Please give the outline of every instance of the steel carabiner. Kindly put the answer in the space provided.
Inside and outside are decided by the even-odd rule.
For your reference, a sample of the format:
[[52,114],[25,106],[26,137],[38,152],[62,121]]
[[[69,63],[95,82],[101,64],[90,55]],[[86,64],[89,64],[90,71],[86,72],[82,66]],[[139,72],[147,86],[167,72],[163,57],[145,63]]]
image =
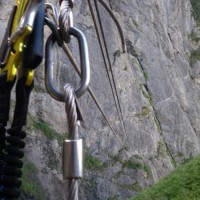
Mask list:
[[[76,97],[79,98],[87,89],[89,85],[90,79],[90,72],[89,57],[87,41],[83,33],[78,29],[74,27],[70,27],[69,30],[69,35],[71,35],[77,38],[79,46],[81,74],[81,80],[79,85],[75,90]],[[55,38],[54,33],[52,33],[48,38],[46,43],[45,64],[45,85],[47,90],[51,97],[58,101],[65,102],[64,94],[65,93],[58,90],[53,82],[53,48],[56,41],[56,36]]]

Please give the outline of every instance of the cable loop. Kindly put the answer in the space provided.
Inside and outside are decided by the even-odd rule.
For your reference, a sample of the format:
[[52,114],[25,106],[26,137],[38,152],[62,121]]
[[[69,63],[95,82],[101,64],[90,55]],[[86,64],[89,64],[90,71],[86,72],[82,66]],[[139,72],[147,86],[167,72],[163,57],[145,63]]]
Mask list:
[[69,84],[66,84],[64,87],[65,106],[65,108],[67,116],[68,125],[69,139],[76,139],[78,138],[77,131],[77,116],[76,101],[76,97],[74,88]]
[[72,11],[73,5],[73,1],[65,0],[63,0],[61,3],[60,7],[59,24],[61,38],[67,43],[71,42],[70,41],[70,37],[69,30],[70,27],[73,27],[73,16]]
[[[74,0],[66,0],[69,2],[70,9],[71,8],[75,7],[74,6]],[[59,0],[60,5],[61,5],[63,1],[67,1],[65,0]]]

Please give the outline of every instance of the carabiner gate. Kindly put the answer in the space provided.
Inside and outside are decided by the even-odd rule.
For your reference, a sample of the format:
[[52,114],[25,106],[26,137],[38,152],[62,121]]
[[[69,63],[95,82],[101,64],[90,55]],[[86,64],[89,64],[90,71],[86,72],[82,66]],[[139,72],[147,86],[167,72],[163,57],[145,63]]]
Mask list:
[[[78,29],[74,27],[70,27],[69,30],[69,34],[72,35],[77,38],[79,46],[80,59],[81,71],[81,80],[79,85],[75,90],[76,97],[79,98],[87,89],[89,85],[90,79],[90,72],[89,57],[87,41],[83,33]],[[64,102],[65,100],[63,92],[59,91],[55,86],[53,82],[53,48],[56,41],[56,36],[55,38],[53,32],[48,38],[46,43],[45,64],[45,85],[47,90],[51,97],[58,101]]]

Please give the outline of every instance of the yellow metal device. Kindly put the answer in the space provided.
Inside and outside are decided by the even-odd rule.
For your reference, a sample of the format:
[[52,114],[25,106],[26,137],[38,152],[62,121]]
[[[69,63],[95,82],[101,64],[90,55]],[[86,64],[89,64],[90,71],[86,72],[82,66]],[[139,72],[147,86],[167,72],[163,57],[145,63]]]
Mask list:
[[[28,1],[29,0],[16,0],[16,10],[13,21],[11,32],[11,36],[8,40],[9,50],[8,55],[5,61],[5,66],[1,69],[0,73],[7,72],[7,81],[12,81],[16,78],[17,70],[21,67],[22,63],[22,58],[27,39],[30,34],[31,34],[32,30],[32,26],[28,24],[22,24],[25,19],[21,20],[24,14],[27,7]],[[28,70],[27,69],[25,73],[26,73],[26,85],[31,85],[33,78],[33,71],[32,69]]]
[[16,12],[13,23],[12,32],[13,33],[16,29],[22,16],[23,15],[28,2],[28,0],[16,0],[17,11]]
[[7,81],[13,81],[16,75],[17,71],[17,70],[21,65],[21,60],[24,48],[26,37],[31,33],[32,29],[31,27],[25,27],[21,34],[12,40],[12,47],[9,53],[9,55],[7,59],[5,67],[2,70],[2,72],[7,72]]

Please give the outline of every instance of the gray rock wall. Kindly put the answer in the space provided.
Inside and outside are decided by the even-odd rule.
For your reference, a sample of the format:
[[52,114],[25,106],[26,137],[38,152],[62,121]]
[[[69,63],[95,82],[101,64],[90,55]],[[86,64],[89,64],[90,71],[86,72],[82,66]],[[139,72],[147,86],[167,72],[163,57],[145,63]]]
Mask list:
[[[126,54],[120,53],[121,47],[120,39],[115,25],[104,8],[100,6],[103,25],[104,27],[115,81],[125,124],[126,135],[122,130],[106,72],[88,5],[85,1],[75,0],[74,17],[75,26],[81,29],[87,37],[89,48],[91,68],[91,87],[118,135],[123,146],[118,141],[87,92],[79,101],[84,118],[84,124],[80,134],[84,141],[84,154],[85,160],[84,177],[81,182],[80,199],[92,199],[106,200],[117,199],[121,200],[128,199],[142,189],[147,187],[166,175],[178,165],[199,153],[199,138],[200,131],[199,120],[200,106],[199,108],[200,95],[198,79],[199,72],[198,63],[191,64],[190,55],[195,47],[189,36],[196,26],[191,13],[190,0],[147,0],[139,0],[135,1],[129,0],[114,0],[106,1],[122,25],[124,32],[128,51]],[[61,164],[62,140],[67,135],[66,116],[63,103],[56,102],[47,93],[44,86],[44,68],[42,64],[36,71],[35,88],[31,97],[27,128],[28,136],[26,140],[27,144],[25,151],[26,159],[36,167],[33,178],[29,181],[38,185],[48,200],[66,199],[67,188],[66,183],[62,178]],[[55,82],[62,86],[65,82],[70,81],[77,85],[79,79],[62,53],[61,58],[62,65],[55,70],[59,77]],[[2,39],[11,7],[12,1],[0,1],[0,21],[2,28],[0,33]],[[73,42],[70,46],[77,59],[77,45]],[[50,31],[46,30],[46,35]]]

